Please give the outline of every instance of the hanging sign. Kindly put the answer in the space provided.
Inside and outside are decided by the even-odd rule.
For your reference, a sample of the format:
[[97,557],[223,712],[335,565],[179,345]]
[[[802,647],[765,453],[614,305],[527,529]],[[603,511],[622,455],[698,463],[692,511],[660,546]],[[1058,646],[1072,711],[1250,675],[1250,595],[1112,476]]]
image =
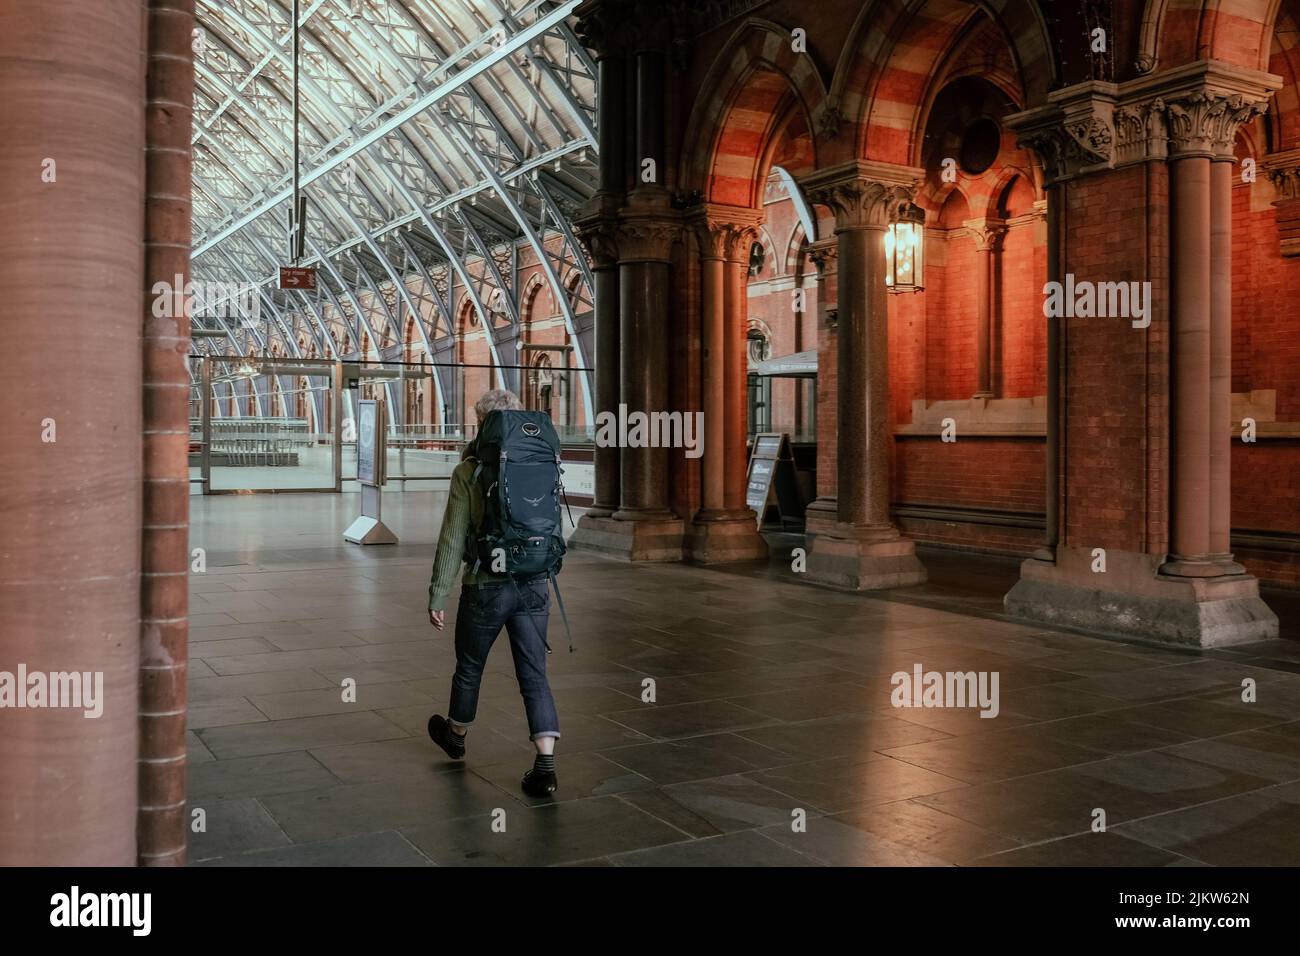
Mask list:
[[282,290],[296,290],[315,291],[317,287],[317,272],[315,267],[291,267],[283,266],[280,267],[278,288]]

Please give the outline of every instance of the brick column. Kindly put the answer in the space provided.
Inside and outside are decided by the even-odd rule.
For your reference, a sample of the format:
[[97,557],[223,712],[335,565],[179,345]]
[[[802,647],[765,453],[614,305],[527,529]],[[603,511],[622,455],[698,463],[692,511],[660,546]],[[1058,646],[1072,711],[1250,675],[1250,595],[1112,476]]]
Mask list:
[[188,281],[191,238],[191,140],[194,69],[191,58],[195,0],[149,0],[149,48],[146,161],[144,359],[144,510],[141,588],[140,758],[139,860],[142,865],[184,865],[185,857],[186,678],[188,653],[188,463],[189,329],[185,315],[158,319],[152,314],[152,284],[183,274]]
[[926,572],[916,556],[913,542],[902,537],[890,520],[887,304],[885,272],[884,231],[910,199],[923,171],[864,161],[855,161],[811,174],[801,182],[810,201],[828,206],[835,213],[838,263],[837,454],[837,521],[831,530],[811,535],[808,574],[811,581],[854,590],[907,586],[924,582]]
[[818,376],[816,380],[817,464],[816,479],[816,497],[806,510],[806,531],[811,535],[834,527],[838,512],[836,463],[837,459],[836,396],[838,310],[837,303],[838,239],[832,236],[809,244],[809,255],[818,270],[818,313],[817,326]]
[[[1278,620],[1259,595],[1258,583],[1227,554],[1229,527],[1231,280],[1231,149],[1237,128],[1260,111],[1276,78],[1206,60],[1118,85],[1083,84],[1052,93],[1047,105],[1006,119],[1043,160],[1057,249],[1049,252],[1049,280],[1074,275],[1076,282],[1126,283],[1151,290],[1142,312],[1065,316],[1052,325],[1058,343],[1049,343],[1049,389],[1060,402],[1060,416],[1049,408],[1049,468],[1059,461],[1060,510],[1053,515],[1049,487],[1049,547],[1021,565],[1021,579],[1003,599],[1009,615],[1110,633],[1207,648],[1276,637]],[[1130,213],[1108,225],[1107,242],[1099,246],[1093,220],[1064,212],[1123,203]]]
[[1002,243],[1007,231],[1006,221],[991,219],[975,219],[963,223],[977,245],[976,274],[977,323],[975,348],[976,354],[977,387],[974,398],[995,398],[992,362],[995,337],[1000,334],[1001,323],[999,314],[997,277],[1000,273],[1000,263]]
[[0,866],[133,866],[136,862],[139,734],[142,476],[141,341],[142,238],[145,132],[143,0],[47,0],[0,5],[0,181],[5,214],[0,220],[0,288],[5,289],[6,381],[14,400],[0,403],[0,443],[5,449],[4,495],[0,496],[0,669],[15,675],[21,665],[30,673],[77,672],[103,691],[92,705],[0,709]]
[[1210,170],[1211,253],[1210,376],[1210,523],[1209,548],[1211,556],[1229,573],[1242,573],[1245,569],[1231,561],[1231,502],[1232,342],[1232,185],[1235,174],[1235,158],[1229,146],[1227,153],[1217,153]]
[[769,549],[757,529],[757,516],[746,506],[747,460],[747,310],[748,248],[757,236],[758,213],[748,209],[709,205],[703,206],[693,224],[700,245],[702,294],[704,452],[703,463],[703,508],[694,516],[688,540],[689,557],[701,564],[766,558]]
[[1195,90],[1169,100],[1169,155],[1171,164],[1172,350],[1172,386],[1171,553],[1161,573],[1181,577],[1212,577],[1244,574],[1244,569],[1230,559],[1231,350],[1231,187],[1234,137],[1240,124],[1259,112],[1257,103]]
[[[619,398],[619,274],[614,216],[597,211],[593,216],[575,221],[576,232],[592,259],[595,335],[595,408],[588,411],[593,426],[599,412],[616,412]],[[597,445],[593,452],[595,476],[593,504],[584,517],[608,517],[617,509],[620,495],[620,449],[616,446]]]

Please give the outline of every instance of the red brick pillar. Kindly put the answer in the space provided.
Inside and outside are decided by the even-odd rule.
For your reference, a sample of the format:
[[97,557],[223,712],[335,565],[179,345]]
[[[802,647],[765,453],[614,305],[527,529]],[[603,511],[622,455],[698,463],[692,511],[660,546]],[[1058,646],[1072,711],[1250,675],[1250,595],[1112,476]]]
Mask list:
[[189,323],[184,315],[155,318],[151,291],[155,283],[183,274],[188,282],[191,239],[191,141],[194,70],[192,59],[194,0],[149,0],[145,234],[145,301],[143,330],[144,418],[143,530],[141,575],[139,815],[138,852],[140,865],[183,865],[185,861],[186,676],[188,653],[188,377]]
[[142,0],[45,0],[0,4],[0,255],[6,341],[6,384],[12,400],[0,403],[0,445],[6,449],[4,491],[0,498],[0,669],[14,675],[22,665],[28,673],[77,672],[102,685],[101,716],[85,717],[86,707],[0,709],[0,865],[131,866],[136,862],[141,494],[140,291],[143,285],[141,234],[145,133],[143,58],[145,17]]
[[725,479],[724,501],[729,514],[751,522],[755,517],[746,504],[748,408],[747,380],[748,358],[748,302],[747,291],[749,248],[759,235],[754,227],[734,227],[728,232],[724,265],[724,340],[723,347],[725,394],[724,401],[725,429]]
[[1208,561],[1209,549],[1210,397],[1210,303],[1212,288],[1210,264],[1210,157],[1194,154],[1174,157],[1171,175],[1171,277],[1173,458],[1171,496],[1172,557],[1185,570]]
[[[1271,77],[1205,60],[1116,92],[1087,84],[1054,93],[1052,103],[1006,119],[1042,157],[1054,200],[1064,198],[1056,255],[1049,251],[1050,298],[1061,307],[1054,331],[1062,346],[1055,369],[1061,413],[1048,445],[1060,447],[1060,535],[1055,547],[1022,564],[1021,579],[1003,599],[1008,614],[1034,620],[1193,646],[1221,646],[1277,637],[1278,619],[1259,596],[1258,583],[1226,554],[1229,519],[1226,474],[1230,388],[1230,164],[1234,131],[1265,102]],[[1139,306],[1075,311],[1063,286],[1087,291],[1093,289],[1129,287]],[[1114,208],[1121,213],[1098,227],[1095,212]]]
[[1231,433],[1232,419],[1231,396],[1232,362],[1232,190],[1235,157],[1230,153],[1217,156],[1211,166],[1210,196],[1211,210],[1211,264],[1210,341],[1211,353],[1210,376],[1210,552],[1218,561],[1231,561]]
[[702,410],[704,417],[704,453],[702,461],[702,509],[695,521],[714,520],[725,511],[726,470],[725,423],[726,374],[725,258],[726,244],[725,229],[718,229],[705,222],[696,225],[701,253],[702,319]]
[[806,528],[810,534],[832,528],[838,514],[836,460],[836,392],[838,311],[837,304],[837,265],[838,239],[833,236],[809,244],[809,255],[818,270],[817,294],[818,298],[818,330],[817,334],[818,374],[816,381],[816,413],[817,447],[816,499],[807,507]]
[[977,317],[975,351],[977,388],[974,398],[995,398],[992,362],[994,340],[999,328],[996,297],[997,289],[995,278],[1000,268],[1001,245],[1007,231],[1007,224],[1001,220],[976,219],[963,223],[976,243],[976,283]]
[[[574,224],[593,261],[595,328],[595,408],[587,412],[592,424],[600,411],[616,412],[619,394],[619,274],[615,231],[617,214],[624,201],[628,172],[626,152],[627,81],[626,26],[599,6],[584,13],[577,29],[584,43],[595,50],[597,66],[597,95],[599,154],[599,186],[596,194]],[[616,446],[597,446],[594,451],[594,500],[587,514],[593,518],[607,518],[618,508],[620,495],[620,449]]]
[[687,542],[690,559],[698,563],[727,562],[765,558],[769,550],[757,529],[756,514],[746,506],[747,463],[747,390],[748,250],[757,235],[758,213],[748,209],[707,204],[694,224],[701,250],[702,362],[704,427],[703,506],[692,522]]
[[890,520],[890,448],[887,317],[884,231],[910,199],[923,171],[867,161],[854,161],[808,175],[801,184],[811,202],[828,206],[835,214],[838,245],[837,302],[837,521],[831,529],[811,535],[808,575],[815,582],[856,590],[906,586],[923,582],[926,576],[911,541],[901,536]]

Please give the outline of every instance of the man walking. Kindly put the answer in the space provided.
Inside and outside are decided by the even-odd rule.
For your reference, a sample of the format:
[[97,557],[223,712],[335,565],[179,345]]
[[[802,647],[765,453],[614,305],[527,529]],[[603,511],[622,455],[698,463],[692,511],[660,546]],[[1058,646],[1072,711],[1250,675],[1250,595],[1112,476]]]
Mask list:
[[[450,494],[435,555],[429,591],[430,622],[440,631],[445,625],[445,604],[463,560],[466,564],[455,625],[456,668],[452,683],[448,717],[434,714],[428,722],[429,737],[455,761],[465,758],[467,733],[475,718],[480,685],[489,652],[503,625],[507,632],[532,741],[537,751],[534,766],[523,778],[522,789],[531,796],[546,796],[557,789],[554,743],[560,736],[556,708],[546,675],[549,596],[547,571],[529,576],[512,576],[504,566],[503,548],[495,548],[484,562],[480,557],[479,541],[487,510],[495,504],[486,497],[478,475],[496,463],[480,461],[479,453],[484,423],[491,412],[523,409],[515,393],[499,389],[486,392],[475,405],[480,433],[469,443],[451,477]],[[562,536],[557,544],[535,537],[524,539],[527,546],[539,541],[544,547],[563,552]],[[524,422],[521,431],[531,437],[539,434],[536,423]],[[536,506],[543,500],[520,493],[515,499]],[[497,483],[507,481],[504,472],[489,485],[489,493],[497,494]],[[558,519],[558,495],[553,506]],[[503,467],[507,455],[500,454]]]

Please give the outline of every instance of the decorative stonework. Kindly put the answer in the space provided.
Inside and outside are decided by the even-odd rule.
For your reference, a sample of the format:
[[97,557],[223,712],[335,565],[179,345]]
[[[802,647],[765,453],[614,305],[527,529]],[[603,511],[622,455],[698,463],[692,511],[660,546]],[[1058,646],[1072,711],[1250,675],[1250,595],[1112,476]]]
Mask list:
[[1278,78],[1212,61],[1199,61],[1157,74],[1144,75],[1123,84],[1091,81],[1051,93],[1047,105],[1007,117],[1005,123],[1020,134],[1019,143],[1040,155],[1048,185],[1096,171],[1142,162],[1197,156],[1230,160],[1236,131],[1264,111]]
[[1098,89],[1104,85],[1090,83],[1052,94],[1053,105],[1007,117],[1007,126],[1020,132],[1018,146],[1031,149],[1040,157],[1049,184],[1102,168],[1110,168],[1114,161],[1116,134],[1112,123],[1113,99]]
[[721,259],[748,262],[750,246],[759,239],[759,226],[763,218],[751,209],[713,204],[701,204],[690,220],[690,226],[694,231],[700,246],[701,259]]
[[1169,136],[1170,159],[1190,156],[1231,157],[1236,133],[1240,127],[1265,111],[1267,102],[1249,99],[1241,94],[1221,95],[1205,90],[1196,90],[1172,99],[1167,103],[1166,112]]
[[833,140],[837,138],[846,119],[839,105],[837,98],[832,96],[824,103],[816,120],[818,134],[824,139]]
[[611,217],[595,216],[574,221],[574,234],[589,257],[594,268],[607,268],[617,264],[618,258],[618,249],[616,229],[617,223]]
[[815,264],[819,277],[824,277],[828,271],[834,271],[837,260],[838,250],[838,244],[834,239],[817,241],[808,245],[808,257]]
[[1300,200],[1300,148],[1268,154],[1261,163],[1278,194],[1279,201]]
[[680,224],[674,221],[636,218],[638,219],[625,219],[618,224],[616,235],[619,262],[670,262],[672,244],[680,238],[681,230]]
[[997,219],[973,219],[965,221],[963,225],[968,233],[975,241],[977,251],[998,251],[1008,231],[1008,224],[1005,220]]
[[1116,135],[1115,161],[1118,166],[1134,162],[1163,159],[1167,157],[1168,135],[1165,103],[1160,97],[1146,102],[1126,104],[1114,109],[1113,119]]
[[883,228],[897,219],[912,201],[924,172],[913,168],[863,161],[856,161],[814,173],[802,180],[801,185],[809,202],[828,206],[835,215],[838,230],[861,228]]

